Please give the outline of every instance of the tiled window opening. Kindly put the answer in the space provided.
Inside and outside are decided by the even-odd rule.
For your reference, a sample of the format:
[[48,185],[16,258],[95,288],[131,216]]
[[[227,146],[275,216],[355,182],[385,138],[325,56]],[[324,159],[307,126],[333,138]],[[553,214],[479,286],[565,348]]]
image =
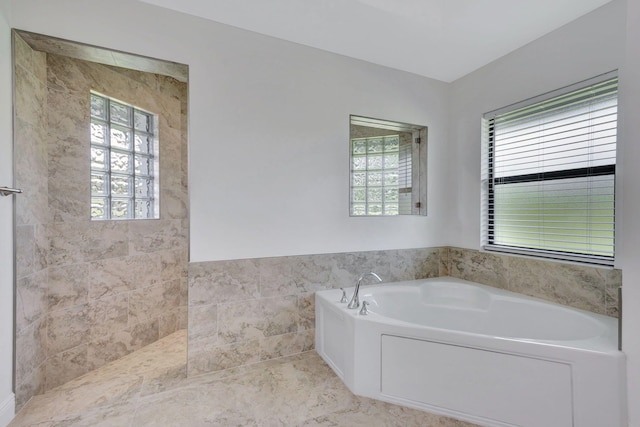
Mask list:
[[91,92],[91,220],[146,219],[158,218],[157,174],[158,170],[156,115],[102,95]]
[[352,209],[351,214],[355,216],[366,215],[399,215],[399,186],[400,146],[399,135],[386,136],[352,139],[351,205]]

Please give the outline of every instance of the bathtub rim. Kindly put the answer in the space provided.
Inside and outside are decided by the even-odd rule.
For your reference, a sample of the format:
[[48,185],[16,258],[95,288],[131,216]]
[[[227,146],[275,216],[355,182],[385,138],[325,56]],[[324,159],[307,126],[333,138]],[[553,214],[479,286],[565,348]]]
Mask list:
[[[529,354],[532,346],[544,348],[573,351],[577,351],[623,357],[624,353],[618,349],[618,319],[613,317],[565,305],[535,297],[462,279],[455,278],[449,276],[393,282],[370,285],[360,288],[362,302],[374,290],[401,286],[414,288],[425,282],[432,283],[442,282],[448,284],[453,284],[457,283],[480,288],[487,292],[501,296],[535,302],[575,312],[601,323],[604,330],[602,334],[583,339],[563,340],[550,340],[499,336],[412,323],[390,317],[377,313],[372,309],[367,316],[359,315],[359,310],[350,310],[338,302],[343,293],[338,289],[330,289],[316,292],[316,298],[321,298],[334,308],[351,315],[358,321],[379,323],[383,328],[387,326],[394,334],[398,331],[419,339],[426,333],[433,334],[438,337],[438,342],[467,346],[468,340],[481,347],[489,349],[500,348],[507,352],[512,353],[511,349],[523,346],[522,354]],[[348,296],[353,293],[354,287],[344,288]]]

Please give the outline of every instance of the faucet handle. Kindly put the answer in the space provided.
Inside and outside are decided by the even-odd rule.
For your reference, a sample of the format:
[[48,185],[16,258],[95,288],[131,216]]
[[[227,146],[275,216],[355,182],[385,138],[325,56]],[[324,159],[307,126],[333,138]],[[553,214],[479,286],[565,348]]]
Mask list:
[[340,288],[340,289],[342,292],[342,296],[340,300],[340,303],[345,303],[349,302],[347,300],[346,290],[345,292],[344,288]]
[[369,302],[365,300],[365,301],[362,302],[362,307],[360,311],[359,312],[360,315],[368,315],[369,313],[367,307],[369,304]]

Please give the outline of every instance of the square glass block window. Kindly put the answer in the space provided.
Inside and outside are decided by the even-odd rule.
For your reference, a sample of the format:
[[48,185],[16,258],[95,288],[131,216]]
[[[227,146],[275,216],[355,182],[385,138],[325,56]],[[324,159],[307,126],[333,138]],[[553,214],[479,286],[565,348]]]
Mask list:
[[90,128],[90,159],[91,169],[90,174],[91,184],[90,211],[92,220],[145,219],[159,219],[158,181],[157,116],[136,107],[100,94],[92,92],[90,106],[91,121]]
[[350,216],[359,216],[426,215],[426,131],[427,127],[356,116],[350,116]]

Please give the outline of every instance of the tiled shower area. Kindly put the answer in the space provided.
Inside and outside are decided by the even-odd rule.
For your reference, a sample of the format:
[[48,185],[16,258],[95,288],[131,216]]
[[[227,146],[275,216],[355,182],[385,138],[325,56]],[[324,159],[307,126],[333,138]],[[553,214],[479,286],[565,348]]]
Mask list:
[[[171,77],[114,66],[118,61],[128,66],[120,57],[24,33],[14,33],[15,82],[15,181],[25,195],[16,201],[16,257],[17,261],[15,375],[17,405],[19,409],[33,396],[52,389],[186,327],[188,222],[187,177],[187,84]],[[160,219],[154,220],[90,221],[90,94],[92,90],[158,114],[160,142]]]

